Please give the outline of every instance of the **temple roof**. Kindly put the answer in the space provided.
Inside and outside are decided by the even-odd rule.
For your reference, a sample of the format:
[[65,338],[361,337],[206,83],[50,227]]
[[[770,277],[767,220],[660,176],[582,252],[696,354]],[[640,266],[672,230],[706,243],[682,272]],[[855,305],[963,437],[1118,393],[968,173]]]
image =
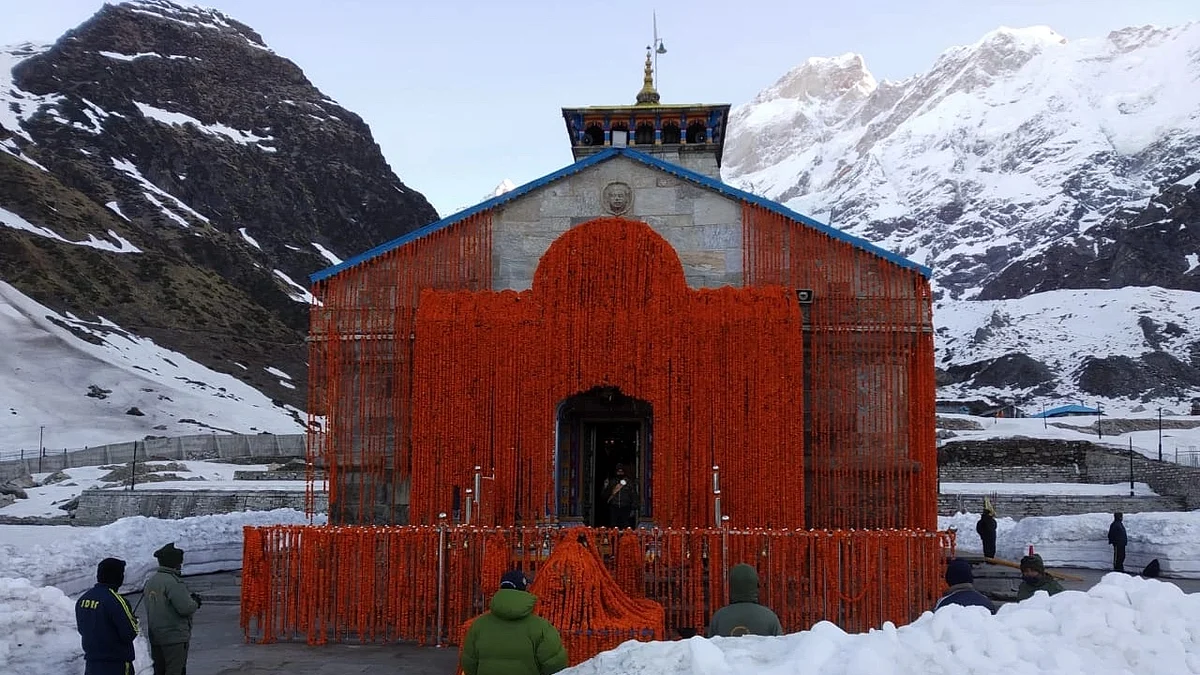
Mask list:
[[737,201],[761,207],[819,231],[837,240],[845,242],[903,268],[914,270],[929,279],[933,272],[927,267],[814,219],[791,210],[780,204],[749,193],[704,175],[667,162],[630,148],[620,148],[609,148],[518,187],[502,195],[490,199],[382,244],[340,263],[310,275],[310,281],[316,283],[364,263],[380,255],[455,224],[467,218],[504,205],[552,183],[619,156],[624,157],[719,193]]

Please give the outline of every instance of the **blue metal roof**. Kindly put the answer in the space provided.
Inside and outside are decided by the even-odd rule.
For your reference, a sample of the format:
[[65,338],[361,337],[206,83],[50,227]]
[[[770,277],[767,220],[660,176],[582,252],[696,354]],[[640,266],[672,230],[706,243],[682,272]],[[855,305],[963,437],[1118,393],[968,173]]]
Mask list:
[[1031,415],[1032,418],[1052,417],[1069,414],[1083,414],[1094,415],[1101,412],[1095,408],[1091,408],[1076,404],[1071,404],[1049,409],[1043,412]]
[[899,266],[916,271],[928,279],[932,274],[931,269],[871,243],[791,210],[777,203],[735,188],[720,181],[629,148],[608,148],[499,196],[490,199],[368,250],[341,263],[310,275],[310,281],[315,283],[467,218],[510,202],[551,183],[617,156],[623,156],[740,201],[758,206],[811,227],[827,235],[885,259]]

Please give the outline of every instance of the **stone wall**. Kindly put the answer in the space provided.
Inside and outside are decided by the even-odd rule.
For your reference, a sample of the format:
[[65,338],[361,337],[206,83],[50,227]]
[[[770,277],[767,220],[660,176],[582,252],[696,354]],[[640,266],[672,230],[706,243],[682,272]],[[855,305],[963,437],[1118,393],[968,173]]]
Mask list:
[[668,241],[679,255],[689,284],[694,288],[730,285],[741,286],[743,278],[741,204],[717,193],[625,157],[615,157],[521,197],[496,210],[493,219],[493,290],[525,290],[530,288],[537,263],[553,241],[571,227],[595,218],[611,216],[602,206],[602,191],[611,182],[627,183],[633,192],[632,206],[624,216],[645,222]]
[[[984,441],[954,441],[939,448],[939,481],[944,482],[1063,482],[1107,485],[1128,482],[1130,478],[1130,452],[1096,445],[1087,441],[1065,441],[1046,439],[999,439]],[[1149,458],[1133,453],[1133,481],[1146,484],[1166,501],[1158,505],[1172,507],[1158,510],[1200,509],[1200,469]],[[1100,500],[1101,512],[1120,510],[1121,506],[1107,497],[1053,497],[1065,506],[1075,500],[1084,505],[1087,500]],[[1139,502],[1124,509],[1130,512],[1153,510]],[[1001,495],[1001,499],[1036,500],[1040,497]],[[1018,505],[1012,514],[1028,507]],[[956,499],[955,494],[942,497]],[[1030,509],[1043,509],[1035,504]]]
[[[303,481],[308,479],[307,471],[235,471],[233,480],[272,481]],[[325,480],[324,472],[319,472],[313,477],[318,481]]]
[[[1117,511],[1128,513],[1166,511],[1180,511],[1183,507],[1183,499],[1178,497],[1085,496],[1078,495],[1001,495],[989,496],[999,516],[1018,518],[1030,516],[1065,515],[1092,513],[1111,513]],[[938,515],[952,515],[957,512],[981,513],[985,495],[951,494],[938,496]]]
[[[166,519],[179,519],[193,516],[250,511],[265,511],[283,508],[305,511],[305,492],[296,491],[255,490],[251,491],[207,490],[157,490],[149,489],[127,490],[89,489],[81,493],[73,522],[78,525],[101,525],[113,522],[121,518],[138,515]],[[328,511],[327,493],[317,493],[316,498],[316,512],[321,513]]]
[[939,477],[941,482],[954,483],[1035,483],[1039,482],[1056,483],[1084,483],[1085,473],[1081,466],[988,466],[980,467],[951,465],[939,467]]

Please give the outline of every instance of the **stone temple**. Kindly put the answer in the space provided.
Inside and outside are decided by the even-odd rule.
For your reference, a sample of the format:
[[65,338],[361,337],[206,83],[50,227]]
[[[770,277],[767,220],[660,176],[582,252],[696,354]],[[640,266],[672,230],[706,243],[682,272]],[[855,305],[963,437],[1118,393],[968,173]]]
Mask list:
[[311,455],[328,470],[332,524],[433,524],[442,518],[488,525],[610,525],[602,486],[620,462],[637,489],[639,525],[666,528],[710,528],[726,521],[736,527],[875,530],[936,528],[935,384],[929,270],[870,243],[721,182],[720,171],[729,105],[660,103],[648,55],[642,86],[633,104],[562,109],[573,164],[313,275],[310,375]]

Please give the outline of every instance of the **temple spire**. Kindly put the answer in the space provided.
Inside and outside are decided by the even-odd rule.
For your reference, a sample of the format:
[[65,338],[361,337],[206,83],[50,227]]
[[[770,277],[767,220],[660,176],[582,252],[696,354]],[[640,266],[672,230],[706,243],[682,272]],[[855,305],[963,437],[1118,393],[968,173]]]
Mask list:
[[658,105],[660,102],[660,97],[655,88],[654,81],[654,74],[652,62],[652,48],[648,46],[647,48],[644,73],[643,87],[636,96],[637,105]]

